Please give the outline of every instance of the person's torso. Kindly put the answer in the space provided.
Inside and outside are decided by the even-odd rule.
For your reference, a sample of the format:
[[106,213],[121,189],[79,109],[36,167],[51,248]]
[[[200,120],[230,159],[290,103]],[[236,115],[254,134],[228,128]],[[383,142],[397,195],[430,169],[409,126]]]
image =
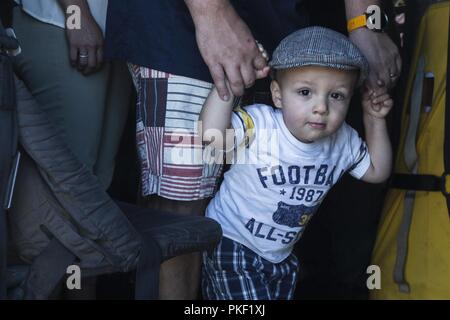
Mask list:
[[305,144],[295,139],[285,126],[280,111],[267,106],[257,105],[246,109],[254,120],[256,131],[255,137],[248,148],[238,156],[225,176],[219,191],[208,207],[206,215],[220,222],[225,236],[241,243],[269,261],[280,262],[291,253],[293,245],[300,237],[306,225],[330,189],[351,166],[353,162],[348,143],[348,125],[344,124],[337,133],[312,144]]
[[[109,58],[121,59],[136,64],[171,73],[211,82],[208,69],[201,56],[196,43],[194,25],[188,9],[183,0],[126,0],[109,0],[106,42],[106,53]],[[273,50],[280,40],[293,31],[307,24],[305,11],[298,7],[302,0],[231,0],[233,5],[237,12],[248,25],[255,38],[262,43],[269,52]]]

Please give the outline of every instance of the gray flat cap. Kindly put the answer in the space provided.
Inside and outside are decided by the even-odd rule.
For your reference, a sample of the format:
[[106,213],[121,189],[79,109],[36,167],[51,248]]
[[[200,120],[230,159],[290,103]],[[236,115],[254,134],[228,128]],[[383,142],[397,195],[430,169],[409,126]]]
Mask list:
[[271,60],[269,64],[272,69],[284,69],[312,65],[323,66],[343,70],[360,70],[360,76],[358,82],[358,87],[363,83],[367,76],[369,67],[366,59],[360,51],[347,37],[342,34],[323,27],[314,26],[298,30],[283,39],[274,52]]

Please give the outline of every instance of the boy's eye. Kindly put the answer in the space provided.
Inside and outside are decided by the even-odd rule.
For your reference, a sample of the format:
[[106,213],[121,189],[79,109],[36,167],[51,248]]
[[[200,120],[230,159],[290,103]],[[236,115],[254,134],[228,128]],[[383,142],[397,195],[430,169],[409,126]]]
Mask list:
[[335,92],[331,94],[331,97],[334,99],[341,100],[345,99],[345,96],[343,94],[336,92]]
[[300,89],[299,91],[298,89],[298,94],[304,96],[308,96],[310,94],[310,90],[308,89]]

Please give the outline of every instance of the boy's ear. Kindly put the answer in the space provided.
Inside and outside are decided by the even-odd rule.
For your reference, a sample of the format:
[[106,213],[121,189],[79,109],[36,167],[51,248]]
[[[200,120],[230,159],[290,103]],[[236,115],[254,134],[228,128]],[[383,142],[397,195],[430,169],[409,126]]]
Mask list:
[[273,80],[271,83],[270,88],[273,102],[275,106],[276,107],[281,109],[282,108],[282,104],[281,91],[279,84],[276,80]]

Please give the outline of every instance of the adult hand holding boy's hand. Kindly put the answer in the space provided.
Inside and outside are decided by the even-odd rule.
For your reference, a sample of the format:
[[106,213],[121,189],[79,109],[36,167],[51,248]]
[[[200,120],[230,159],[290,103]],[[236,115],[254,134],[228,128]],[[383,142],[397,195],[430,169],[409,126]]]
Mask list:
[[367,82],[368,86],[372,89],[385,86],[389,89],[394,87],[399,78],[401,71],[401,58],[398,49],[386,33],[377,33],[365,28],[361,28],[350,33],[349,37],[354,44],[358,47],[365,56],[369,63],[370,70]]
[[387,92],[385,88],[382,88],[376,91],[365,88],[362,95],[362,105],[364,113],[365,113],[375,118],[384,119],[392,108],[393,106],[393,100]]
[[[370,89],[375,90],[380,87],[393,88],[398,80],[400,75],[402,61],[397,47],[386,33],[375,32],[365,27],[354,30],[349,33],[349,38],[362,52],[368,61],[370,69],[369,75],[366,82]],[[381,6],[382,0],[345,0],[346,13],[347,21],[364,13],[369,6],[376,5]]]
[[254,38],[247,26],[238,15],[228,0],[214,1],[195,1],[185,0],[190,11],[196,28],[196,33],[197,43],[201,54],[210,71],[212,77],[220,97],[224,100],[230,99],[230,94],[225,83],[226,78],[229,82],[231,91],[235,96],[242,96],[245,88],[250,87],[254,84],[256,77],[262,77],[258,71],[262,70],[267,66],[267,62],[260,52]]

